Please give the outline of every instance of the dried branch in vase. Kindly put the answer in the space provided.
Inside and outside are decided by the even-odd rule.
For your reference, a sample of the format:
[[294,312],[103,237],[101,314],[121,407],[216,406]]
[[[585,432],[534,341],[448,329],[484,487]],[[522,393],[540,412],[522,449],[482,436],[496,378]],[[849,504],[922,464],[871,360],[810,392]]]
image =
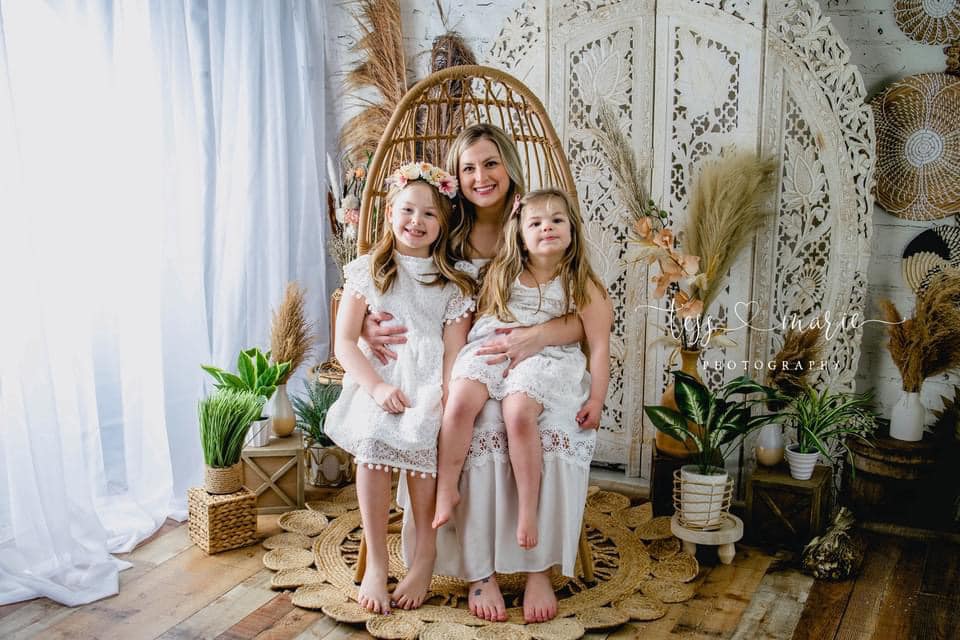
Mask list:
[[902,377],[904,392],[919,392],[925,379],[960,367],[960,306],[960,272],[951,270],[941,274],[931,281],[928,287],[917,295],[914,316],[905,320],[891,300],[881,300],[881,306],[884,320],[888,323],[888,350]]
[[[430,70],[434,73],[450,67],[477,64],[477,58],[458,32],[448,31],[434,39],[431,54]],[[438,104],[437,123],[433,126],[439,131],[452,131],[465,122],[465,115],[462,111],[461,103],[450,104],[450,100],[443,100]],[[442,164],[446,156],[450,141],[445,138],[430,144],[424,144],[420,156],[427,161],[437,164]],[[450,80],[444,88],[435,88],[438,94],[444,89],[449,98],[460,98],[472,91],[469,83],[459,80]],[[425,110],[418,113],[417,129],[422,132],[426,129]]]
[[398,0],[354,0],[355,10],[353,14],[360,36],[353,48],[359,55],[359,61],[346,77],[345,83],[347,92],[358,92],[373,88],[379,95],[376,99],[363,100],[365,108],[345,123],[340,136],[340,147],[346,149],[353,162],[361,162],[367,153],[373,153],[397,106],[409,88],[400,9]]
[[309,355],[313,340],[305,314],[304,303],[305,291],[292,281],[287,287],[283,301],[278,310],[273,313],[271,336],[271,357],[274,362],[290,362],[290,367],[277,384],[285,384],[290,376]]
[[783,395],[792,398],[799,396],[809,382],[807,379],[810,371],[810,363],[819,361],[823,351],[822,328],[818,326],[811,326],[803,330],[792,328],[786,333],[782,347],[774,357],[774,365],[767,375],[767,384],[776,389]]

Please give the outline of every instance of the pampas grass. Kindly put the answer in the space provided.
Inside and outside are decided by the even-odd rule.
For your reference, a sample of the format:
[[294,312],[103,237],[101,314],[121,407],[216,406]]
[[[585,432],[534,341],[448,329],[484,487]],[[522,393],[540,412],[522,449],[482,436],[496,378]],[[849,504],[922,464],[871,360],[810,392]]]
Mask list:
[[651,214],[652,203],[644,186],[646,179],[645,171],[638,166],[632,145],[623,132],[619,121],[613,110],[606,102],[601,102],[598,112],[599,128],[591,129],[606,156],[614,177],[613,181],[621,198],[621,203],[627,210],[632,222],[636,221]]
[[[787,331],[781,348],[774,357],[774,366],[767,374],[767,384],[777,389],[780,394],[788,398],[797,398],[809,383],[808,378],[811,363],[820,360],[823,348],[822,327],[814,326],[801,331],[793,328]],[[783,403],[777,403],[777,408],[781,408]]]
[[211,467],[222,468],[229,467],[239,462],[244,441],[250,424],[260,417],[264,402],[264,398],[250,391],[222,389],[210,396],[201,400],[198,407],[201,442],[205,464]]
[[700,258],[702,275],[695,292],[707,308],[720,292],[725,277],[738,255],[764,224],[771,211],[768,200],[776,184],[776,162],[771,159],[760,159],[755,154],[746,152],[730,152],[715,160],[704,162],[698,179],[690,195],[688,223],[684,241],[685,251]]
[[960,366],[960,300],[960,271],[950,270],[934,278],[927,287],[917,295],[913,318],[904,319],[891,300],[881,300],[881,308],[884,320],[888,323],[888,350],[902,377],[904,392],[919,392],[924,380]]
[[354,53],[359,54],[359,61],[346,77],[345,85],[348,92],[357,92],[372,89],[380,95],[375,99],[360,99],[367,106],[346,123],[341,131],[340,146],[347,150],[348,155],[355,163],[361,163],[368,153],[373,153],[397,106],[408,89],[408,74],[404,49],[401,15],[398,0],[354,0],[355,10],[353,14],[360,36],[353,48]]
[[277,380],[277,384],[285,384],[287,380],[306,358],[310,351],[313,340],[305,317],[304,302],[305,291],[294,282],[290,282],[287,287],[284,299],[280,307],[273,315],[271,334],[271,354],[274,362],[289,362],[290,366],[282,378]]

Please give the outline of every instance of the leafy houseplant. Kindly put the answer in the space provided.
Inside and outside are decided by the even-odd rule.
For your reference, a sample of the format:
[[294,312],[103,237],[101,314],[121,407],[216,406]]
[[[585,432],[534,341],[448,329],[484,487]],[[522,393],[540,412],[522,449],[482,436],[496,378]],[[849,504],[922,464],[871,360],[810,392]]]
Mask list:
[[337,383],[314,381],[304,383],[306,396],[292,397],[293,406],[298,420],[298,427],[307,435],[308,477],[310,483],[317,486],[337,486],[353,480],[354,468],[351,456],[331,441],[324,431],[325,422],[329,409],[339,396],[342,387]]
[[819,391],[807,385],[803,393],[796,397],[782,414],[787,425],[794,428],[797,442],[787,447],[786,455],[792,476],[797,479],[809,479],[818,456],[822,455],[832,463],[837,452],[844,451],[849,457],[851,453],[846,443],[846,437],[855,437],[868,442],[877,427],[876,416],[872,407],[872,397],[871,393],[859,394],[844,392]]
[[263,397],[249,391],[228,389],[225,388],[200,401],[198,410],[201,441],[207,472],[206,484],[208,493],[231,493],[239,489],[240,483],[238,465],[246,435],[252,421],[260,415],[264,402]]
[[[725,458],[738,447],[743,438],[756,429],[780,418],[772,414],[752,415],[752,406],[764,404],[777,395],[774,390],[756,382],[747,376],[742,376],[728,382],[715,392],[693,377],[681,371],[674,371],[677,410],[664,406],[645,406],[644,411],[656,428],[670,437],[682,442],[688,439],[693,443],[692,464],[681,468],[681,519],[694,526],[711,527],[718,525],[730,503],[724,500],[728,475],[723,466]],[[758,393],[762,397],[749,397]]]

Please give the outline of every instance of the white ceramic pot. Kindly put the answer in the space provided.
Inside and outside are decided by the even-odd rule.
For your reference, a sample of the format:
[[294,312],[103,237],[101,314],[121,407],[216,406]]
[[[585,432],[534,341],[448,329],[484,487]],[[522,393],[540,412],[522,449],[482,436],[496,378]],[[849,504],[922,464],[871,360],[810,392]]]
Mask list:
[[791,477],[798,480],[807,480],[811,478],[815,466],[818,460],[819,452],[807,453],[801,453],[797,451],[799,445],[793,444],[787,447],[785,451],[785,456],[787,460]]
[[784,457],[784,441],[781,424],[767,424],[762,427],[755,444],[755,450],[757,462],[762,465],[772,467],[780,463]]
[[252,422],[247,434],[245,443],[245,447],[262,447],[268,445],[271,436],[270,421],[268,417],[263,417]]
[[729,501],[724,500],[729,476],[725,470],[718,467],[709,468],[716,473],[704,474],[699,472],[699,467],[695,465],[681,466],[680,501],[681,518],[687,526],[698,528],[714,527],[722,523],[724,514],[729,508]]
[[890,436],[895,439],[906,441],[920,441],[923,436],[926,413],[926,409],[922,404],[919,392],[903,392],[892,410],[890,425]]

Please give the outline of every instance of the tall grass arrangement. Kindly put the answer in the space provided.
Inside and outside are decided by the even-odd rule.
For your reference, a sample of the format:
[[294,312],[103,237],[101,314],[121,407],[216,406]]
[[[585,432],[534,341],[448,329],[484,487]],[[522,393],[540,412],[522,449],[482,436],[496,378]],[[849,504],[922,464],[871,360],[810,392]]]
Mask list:
[[201,400],[199,404],[199,418],[201,441],[205,464],[211,467],[222,468],[233,466],[239,462],[245,438],[251,422],[259,418],[264,404],[264,398],[249,391],[228,389],[224,388]]
[[277,380],[277,385],[284,384],[310,353],[313,340],[306,317],[304,306],[305,291],[295,282],[290,282],[287,287],[284,299],[278,310],[273,313],[271,335],[271,354],[274,363],[290,362],[289,366]]
[[811,326],[802,330],[792,328],[785,333],[783,345],[774,357],[774,364],[767,374],[767,384],[776,389],[783,397],[794,398],[803,393],[808,381],[811,362],[816,362],[821,358],[823,347],[822,328],[818,326]]
[[914,313],[911,318],[903,318],[891,300],[881,300],[881,307],[889,336],[888,347],[890,354],[902,377],[903,390],[907,392],[919,392],[924,380],[930,377],[960,367],[960,273],[955,270],[950,270],[934,278],[928,286],[917,295]]

